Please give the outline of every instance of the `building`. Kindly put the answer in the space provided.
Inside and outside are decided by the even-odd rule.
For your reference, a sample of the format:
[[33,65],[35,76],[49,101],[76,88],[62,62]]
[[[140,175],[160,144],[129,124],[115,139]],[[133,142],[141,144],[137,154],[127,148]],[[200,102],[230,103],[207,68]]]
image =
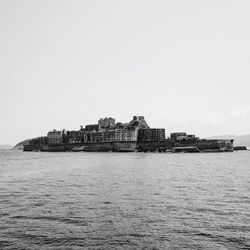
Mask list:
[[86,131],[82,130],[78,130],[80,131],[67,131],[67,142],[71,144],[79,144],[83,142],[84,140],[84,132]]
[[193,135],[189,135],[184,132],[174,132],[176,133],[171,133],[170,136],[171,139],[175,141],[179,141],[192,140],[198,139],[195,135],[191,134]]
[[97,131],[89,131],[85,132],[83,142],[87,143],[106,142],[124,142],[129,141],[129,142],[138,140],[137,139],[137,130],[119,129],[111,129],[113,130]]
[[47,136],[48,142],[49,145],[53,145],[54,143],[54,145],[58,144],[62,144],[63,142],[63,137],[65,132],[64,130],[62,131],[58,131],[54,129],[53,131],[48,132]]
[[99,129],[99,125],[97,124],[89,124],[91,125],[86,125],[85,127],[85,131],[98,131]]
[[146,152],[148,151],[153,152],[157,151],[161,152],[165,150],[165,146],[166,142],[165,137],[165,129],[154,128],[150,129],[151,128],[148,128],[144,129],[139,129],[138,131],[137,150],[140,152]]
[[186,139],[187,134],[184,132],[174,132],[176,133],[172,133],[170,134],[170,138],[175,141],[177,141],[181,140]]
[[115,132],[115,141],[136,141],[137,139],[137,130],[121,129],[116,129]]
[[48,139],[45,135],[44,137],[40,137],[34,138],[30,140],[29,141],[29,145],[47,145],[48,143]]
[[149,127],[144,117],[145,116],[138,116],[138,118],[139,124],[141,129],[149,129]]
[[110,128],[115,126],[115,119],[110,117],[105,117],[107,118],[102,118],[98,120],[98,124],[100,129]]
[[114,142],[115,140],[115,130],[107,130],[109,131],[105,131],[103,132],[104,136],[104,142]]
[[150,128],[145,119],[144,116],[133,116],[133,118],[128,125],[130,128],[134,128],[136,127],[142,129],[146,129]]
[[164,141],[165,139],[165,129],[162,129],[154,128],[152,129],[139,129],[138,132],[138,142],[157,141]]

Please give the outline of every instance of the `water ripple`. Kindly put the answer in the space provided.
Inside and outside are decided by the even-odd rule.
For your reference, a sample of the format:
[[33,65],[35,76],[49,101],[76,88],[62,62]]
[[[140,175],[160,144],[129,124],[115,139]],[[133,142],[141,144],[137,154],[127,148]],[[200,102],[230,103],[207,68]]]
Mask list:
[[191,249],[250,249],[250,214],[249,210],[250,196],[250,152],[241,152],[229,154],[149,154],[81,153],[76,154],[66,153],[25,153],[17,151],[5,151],[0,153],[0,249],[6,250],[55,249]]

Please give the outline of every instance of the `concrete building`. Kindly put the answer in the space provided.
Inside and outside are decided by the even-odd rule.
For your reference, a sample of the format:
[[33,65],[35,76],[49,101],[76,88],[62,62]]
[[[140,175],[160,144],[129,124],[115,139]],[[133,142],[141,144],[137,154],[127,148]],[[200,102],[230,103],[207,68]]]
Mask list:
[[48,143],[48,139],[45,135],[44,137],[40,137],[34,138],[30,140],[29,141],[29,145],[47,145]]
[[191,134],[193,135],[189,135],[184,132],[174,132],[176,133],[171,133],[170,136],[172,140],[177,141],[192,140],[198,139],[195,135]]
[[138,142],[155,141],[164,141],[165,139],[165,129],[159,129],[155,128],[153,129],[139,129],[138,132]]
[[142,129],[146,129],[150,128],[145,119],[144,116],[133,116],[133,118],[128,125],[130,129],[131,128],[135,128],[136,127]]
[[137,139],[137,130],[120,129],[116,129],[115,132],[115,141],[136,141]]
[[48,132],[47,136],[48,140],[48,144],[50,145],[54,145],[53,144],[55,145],[64,143],[63,142],[63,139],[64,131],[58,131],[54,129],[53,131]]
[[99,129],[99,125],[97,124],[89,124],[91,125],[86,125],[85,127],[85,131],[98,131]]
[[78,144],[82,143],[84,139],[84,131],[82,130],[78,130],[80,131],[67,131],[67,139],[68,143],[73,144],[75,143]]
[[98,124],[100,129],[110,128],[115,126],[115,119],[110,117],[104,117],[106,118],[102,118],[98,120]]
[[106,142],[112,142],[129,141],[129,142],[138,140],[137,139],[137,130],[117,129],[112,129],[114,130],[96,131],[89,131],[85,132],[83,142],[87,143]]

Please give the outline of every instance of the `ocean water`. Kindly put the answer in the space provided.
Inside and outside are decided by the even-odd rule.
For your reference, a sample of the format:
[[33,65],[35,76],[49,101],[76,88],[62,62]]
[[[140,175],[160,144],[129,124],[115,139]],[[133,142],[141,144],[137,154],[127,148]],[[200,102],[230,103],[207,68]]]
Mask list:
[[227,153],[208,153],[186,154],[156,153],[56,153],[26,152],[1,150],[0,155],[0,249],[135,249],[250,249],[250,151]]

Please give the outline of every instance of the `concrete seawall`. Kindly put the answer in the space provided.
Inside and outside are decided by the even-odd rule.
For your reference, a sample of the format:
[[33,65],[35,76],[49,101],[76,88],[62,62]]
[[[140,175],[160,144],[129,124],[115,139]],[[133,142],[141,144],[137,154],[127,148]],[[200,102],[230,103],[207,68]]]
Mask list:
[[34,151],[53,152],[57,152],[74,151],[95,152],[106,152],[110,151],[115,152],[132,152],[136,150],[136,148],[137,144],[135,140],[131,142],[100,142],[96,143],[80,144],[69,144],[61,145],[63,144],[53,145],[28,145],[24,147],[24,151]]

